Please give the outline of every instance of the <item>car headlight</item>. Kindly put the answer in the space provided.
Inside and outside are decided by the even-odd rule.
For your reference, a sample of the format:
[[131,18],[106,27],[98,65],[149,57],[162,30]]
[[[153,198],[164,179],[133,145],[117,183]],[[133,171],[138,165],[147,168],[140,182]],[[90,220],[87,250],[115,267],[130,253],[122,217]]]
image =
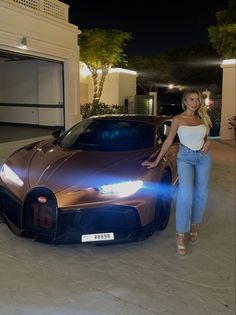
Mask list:
[[143,185],[143,181],[139,180],[135,181],[128,181],[117,183],[112,184],[108,185],[104,185],[98,188],[99,192],[103,194],[117,195],[120,197],[126,197],[131,195],[137,192]]
[[1,176],[2,180],[8,180],[12,182],[21,187],[25,184],[23,182],[20,178],[7,164],[3,164],[2,168],[1,169]]

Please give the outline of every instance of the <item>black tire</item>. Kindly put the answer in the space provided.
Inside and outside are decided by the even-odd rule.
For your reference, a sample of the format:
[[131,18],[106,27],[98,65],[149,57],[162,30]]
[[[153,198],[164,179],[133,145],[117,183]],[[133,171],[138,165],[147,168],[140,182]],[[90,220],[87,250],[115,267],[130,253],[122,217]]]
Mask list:
[[169,221],[172,201],[172,193],[171,176],[169,171],[165,170],[162,175],[158,189],[157,194],[157,198],[155,212],[155,225],[157,230],[160,231],[165,229]]

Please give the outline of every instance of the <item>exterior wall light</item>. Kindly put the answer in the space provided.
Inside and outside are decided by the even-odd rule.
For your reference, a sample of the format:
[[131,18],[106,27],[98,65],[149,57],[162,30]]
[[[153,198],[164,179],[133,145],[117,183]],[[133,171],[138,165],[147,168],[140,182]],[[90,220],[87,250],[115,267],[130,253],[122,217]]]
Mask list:
[[20,48],[23,49],[27,49],[27,38],[28,37],[24,36],[21,41],[20,44]]

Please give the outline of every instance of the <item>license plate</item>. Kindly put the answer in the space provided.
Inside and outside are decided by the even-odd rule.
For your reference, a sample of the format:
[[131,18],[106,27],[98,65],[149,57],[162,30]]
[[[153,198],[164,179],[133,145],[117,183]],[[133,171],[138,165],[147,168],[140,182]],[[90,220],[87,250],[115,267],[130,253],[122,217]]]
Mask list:
[[81,242],[92,242],[103,241],[107,241],[114,240],[114,234],[113,232],[109,232],[107,233],[90,234],[88,234],[82,235]]

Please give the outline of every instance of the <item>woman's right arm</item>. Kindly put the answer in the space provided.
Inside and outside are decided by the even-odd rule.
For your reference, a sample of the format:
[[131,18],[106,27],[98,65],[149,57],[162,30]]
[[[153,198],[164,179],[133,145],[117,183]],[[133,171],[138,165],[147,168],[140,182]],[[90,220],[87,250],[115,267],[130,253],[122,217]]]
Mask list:
[[179,126],[179,119],[176,117],[174,117],[172,121],[170,130],[168,135],[161,148],[160,152],[155,160],[151,162],[152,161],[147,160],[142,163],[142,165],[147,167],[148,168],[153,168],[157,166],[172,144],[177,132],[177,130]]

